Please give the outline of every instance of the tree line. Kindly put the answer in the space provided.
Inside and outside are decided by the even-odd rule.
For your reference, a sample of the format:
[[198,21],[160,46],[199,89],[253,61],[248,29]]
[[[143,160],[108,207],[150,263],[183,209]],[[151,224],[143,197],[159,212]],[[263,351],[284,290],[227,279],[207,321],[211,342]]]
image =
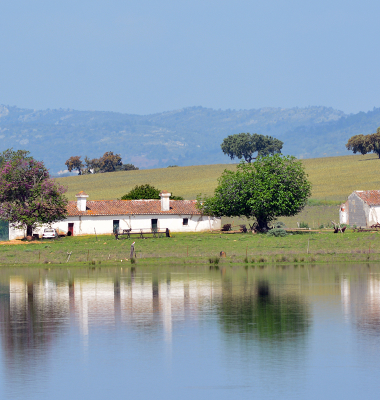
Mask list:
[[77,171],[79,176],[80,175],[111,172],[120,171],[138,170],[139,168],[130,163],[126,164],[123,164],[120,154],[115,154],[111,151],[105,152],[103,156],[99,158],[95,158],[91,159],[86,156],[83,163],[81,156],[73,156],[68,159],[65,163],[67,167],[69,172]]

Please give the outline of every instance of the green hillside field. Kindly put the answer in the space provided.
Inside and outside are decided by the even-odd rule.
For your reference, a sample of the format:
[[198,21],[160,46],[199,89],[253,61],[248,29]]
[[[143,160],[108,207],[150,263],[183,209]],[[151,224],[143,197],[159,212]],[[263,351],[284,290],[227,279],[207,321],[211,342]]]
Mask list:
[[[296,217],[288,218],[280,218],[290,226],[294,226],[298,222],[306,222],[315,227],[333,220],[338,220],[338,206],[340,202],[344,202],[353,190],[369,190],[380,189],[380,159],[374,154],[364,155],[356,155],[308,159],[302,160],[313,187],[310,204],[315,205],[306,207],[304,211]],[[212,195],[218,180],[224,169],[234,170],[237,164],[217,164],[208,165],[142,170],[57,178],[58,182],[68,187],[67,197],[71,200],[75,200],[75,194],[82,190],[89,194],[89,200],[116,199],[121,197],[136,185],[148,183],[160,189],[169,191],[186,199],[194,199],[198,193]],[[242,221],[234,219],[234,224]]]

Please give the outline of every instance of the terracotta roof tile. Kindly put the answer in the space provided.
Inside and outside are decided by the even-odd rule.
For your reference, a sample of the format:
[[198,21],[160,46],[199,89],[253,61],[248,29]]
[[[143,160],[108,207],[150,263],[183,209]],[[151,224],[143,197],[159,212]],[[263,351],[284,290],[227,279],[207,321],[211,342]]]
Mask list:
[[371,206],[380,205],[380,190],[371,190],[367,191],[355,191],[355,194],[359,197],[369,205]]
[[90,215],[144,215],[148,214],[157,215],[173,214],[186,215],[201,215],[200,211],[196,208],[196,200],[170,200],[170,211],[161,211],[161,200],[98,200],[94,201],[86,201],[86,211],[80,211],[78,210],[76,201],[69,201],[68,208],[68,212],[69,216]]

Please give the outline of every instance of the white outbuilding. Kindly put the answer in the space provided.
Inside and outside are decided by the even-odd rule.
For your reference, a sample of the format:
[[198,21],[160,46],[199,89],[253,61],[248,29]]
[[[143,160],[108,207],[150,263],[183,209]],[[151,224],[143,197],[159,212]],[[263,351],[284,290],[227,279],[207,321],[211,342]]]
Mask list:
[[350,194],[347,201],[340,206],[340,223],[364,228],[368,228],[373,225],[380,224],[380,190],[374,190],[362,191],[358,190]]
[[[54,228],[70,235],[111,234],[116,230],[131,230],[168,229],[173,232],[196,232],[213,230],[221,228],[221,218],[205,216],[196,208],[196,200],[170,200],[170,193],[163,190],[160,194],[160,200],[88,200],[89,196],[82,191],[76,195],[77,201],[69,201],[68,208],[68,217],[64,220],[50,225]],[[26,236],[23,231],[10,228],[9,240]],[[42,235],[44,227],[35,230],[34,234]]]

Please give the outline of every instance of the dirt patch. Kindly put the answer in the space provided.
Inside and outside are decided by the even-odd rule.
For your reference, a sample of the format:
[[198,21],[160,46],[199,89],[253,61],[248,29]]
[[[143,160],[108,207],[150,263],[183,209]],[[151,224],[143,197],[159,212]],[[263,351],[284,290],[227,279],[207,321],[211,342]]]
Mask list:
[[12,245],[29,244],[37,244],[40,242],[36,241],[32,241],[16,240],[10,240],[8,241],[2,241],[1,240],[0,245]]

